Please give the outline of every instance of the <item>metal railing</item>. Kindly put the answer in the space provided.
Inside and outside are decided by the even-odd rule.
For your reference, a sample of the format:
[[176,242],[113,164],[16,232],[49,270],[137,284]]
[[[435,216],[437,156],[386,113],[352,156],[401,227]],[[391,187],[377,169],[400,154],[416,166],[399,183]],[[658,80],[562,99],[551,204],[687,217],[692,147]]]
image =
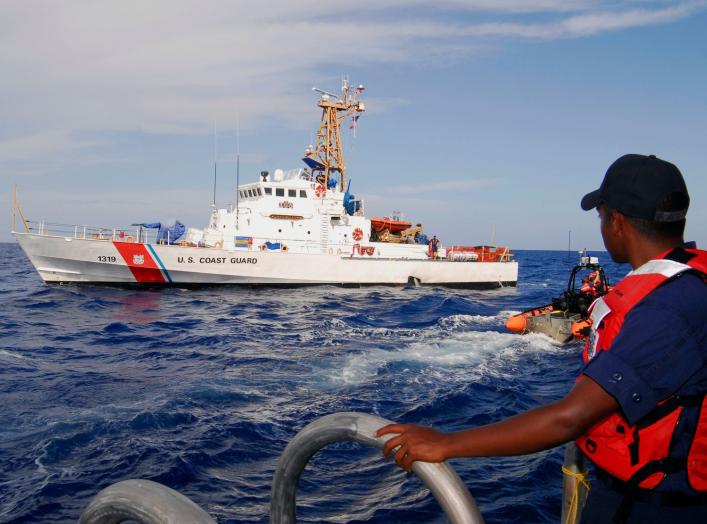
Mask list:
[[107,227],[57,223],[42,221],[26,221],[29,233],[44,236],[49,236],[88,240],[98,240],[151,243],[157,243],[157,237],[158,231],[155,229],[149,229],[139,226],[115,227]]
[[[353,441],[380,449],[391,436],[375,437],[376,430],[392,422],[370,414],[351,412],[340,412],[321,417],[304,427],[288,444],[279,459],[272,483],[270,507],[270,524],[296,524],[296,499],[300,478],[311,457],[328,444],[343,441]],[[82,512],[78,524],[113,524],[126,521],[137,521],[146,524],[215,524],[215,520],[187,497],[163,485],[145,479],[132,479],[116,483],[100,491]],[[484,520],[473,497],[461,479],[447,462],[430,463],[415,461],[411,469],[425,484],[438,501],[450,524],[483,524]],[[588,493],[584,457],[574,443],[569,443],[565,451],[562,511],[561,522],[581,523],[581,515]]]
[[[380,449],[393,435],[375,437],[376,430],[392,422],[377,416],[354,412],[339,412],[319,418],[302,429],[290,442],[280,457],[273,481],[271,495],[270,524],[294,524],[296,520],[296,495],[301,475],[310,458],[318,451],[330,443],[342,441],[353,441]],[[451,524],[483,524],[484,520],[472,496],[460,478],[448,463],[430,463],[417,461],[413,463],[412,470],[427,486],[438,501]]]

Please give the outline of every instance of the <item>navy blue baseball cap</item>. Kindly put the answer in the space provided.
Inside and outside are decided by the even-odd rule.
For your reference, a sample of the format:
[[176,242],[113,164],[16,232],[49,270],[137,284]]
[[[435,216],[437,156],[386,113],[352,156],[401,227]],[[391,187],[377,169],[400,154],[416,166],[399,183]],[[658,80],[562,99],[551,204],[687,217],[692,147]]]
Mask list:
[[[627,154],[616,160],[608,169],[599,189],[585,195],[580,203],[583,210],[590,210],[603,204],[628,216],[658,222],[674,222],[685,219],[689,205],[689,195],[682,174],[674,164],[658,158],[654,155]],[[678,202],[684,203],[684,209],[662,211],[658,209],[668,196],[675,198],[677,193]]]

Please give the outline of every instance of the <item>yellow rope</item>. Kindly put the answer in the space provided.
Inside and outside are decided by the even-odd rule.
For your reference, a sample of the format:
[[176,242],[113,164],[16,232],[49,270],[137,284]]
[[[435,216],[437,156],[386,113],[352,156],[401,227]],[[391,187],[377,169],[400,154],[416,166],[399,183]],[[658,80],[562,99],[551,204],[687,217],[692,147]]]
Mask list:
[[586,477],[588,473],[588,469],[583,472],[574,472],[570,470],[563,465],[562,468],[562,472],[576,480],[570,504],[570,507],[567,514],[567,519],[565,524],[574,524],[577,520],[577,516],[579,509],[579,489],[580,485],[584,486],[588,494],[590,489],[590,485]]

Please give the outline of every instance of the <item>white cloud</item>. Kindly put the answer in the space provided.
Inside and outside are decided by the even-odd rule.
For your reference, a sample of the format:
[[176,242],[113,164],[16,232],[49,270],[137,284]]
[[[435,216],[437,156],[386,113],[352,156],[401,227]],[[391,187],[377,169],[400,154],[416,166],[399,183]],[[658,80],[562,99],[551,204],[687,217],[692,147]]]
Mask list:
[[[232,127],[237,113],[243,129],[260,125],[264,119],[276,117],[293,126],[310,112],[312,97],[300,87],[321,82],[322,87],[335,86],[335,79],[322,78],[322,71],[333,64],[416,63],[441,56],[462,55],[482,45],[488,37],[541,39],[581,37],[607,31],[674,21],[702,8],[705,3],[607,2],[600,0],[440,0],[433,9],[423,0],[363,0],[355,3],[302,1],[239,2],[212,0],[207,4],[189,0],[44,2],[21,0],[0,3],[0,93],[3,127],[0,131],[0,162],[46,159],[68,148],[87,149],[86,131],[137,130],[159,133],[210,133],[213,121]],[[542,14],[542,24],[526,14]]]
[[66,150],[89,149],[98,145],[104,142],[94,139],[90,140],[73,138],[69,136],[65,131],[58,130],[41,132],[28,136],[14,138],[0,142],[0,162],[15,161],[44,155],[53,154],[58,151],[68,152]]
[[30,158],[34,155],[41,155],[53,152],[66,146],[71,142],[64,132],[41,132],[34,135],[9,139],[2,142],[0,149],[0,162],[22,160]]

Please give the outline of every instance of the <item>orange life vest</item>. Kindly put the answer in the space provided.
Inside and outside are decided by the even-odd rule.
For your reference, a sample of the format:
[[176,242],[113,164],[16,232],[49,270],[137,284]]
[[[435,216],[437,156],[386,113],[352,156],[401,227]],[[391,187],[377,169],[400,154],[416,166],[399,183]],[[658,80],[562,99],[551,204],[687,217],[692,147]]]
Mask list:
[[[631,486],[649,489],[656,488],[667,475],[686,468],[689,485],[696,491],[707,492],[707,399],[704,391],[697,395],[688,397],[675,395],[663,400],[655,409],[632,426],[619,412],[613,413],[596,424],[577,440],[577,444],[595,465]],[[585,345],[583,358],[586,364],[600,352],[610,350],[612,342],[621,329],[626,315],[651,292],[669,280],[686,271],[697,271],[707,283],[707,250],[677,248],[663,254],[631,272],[603,297],[596,300],[590,308],[592,323],[591,333]],[[687,459],[677,459],[670,456],[672,438],[684,409],[700,405],[699,418]]]

